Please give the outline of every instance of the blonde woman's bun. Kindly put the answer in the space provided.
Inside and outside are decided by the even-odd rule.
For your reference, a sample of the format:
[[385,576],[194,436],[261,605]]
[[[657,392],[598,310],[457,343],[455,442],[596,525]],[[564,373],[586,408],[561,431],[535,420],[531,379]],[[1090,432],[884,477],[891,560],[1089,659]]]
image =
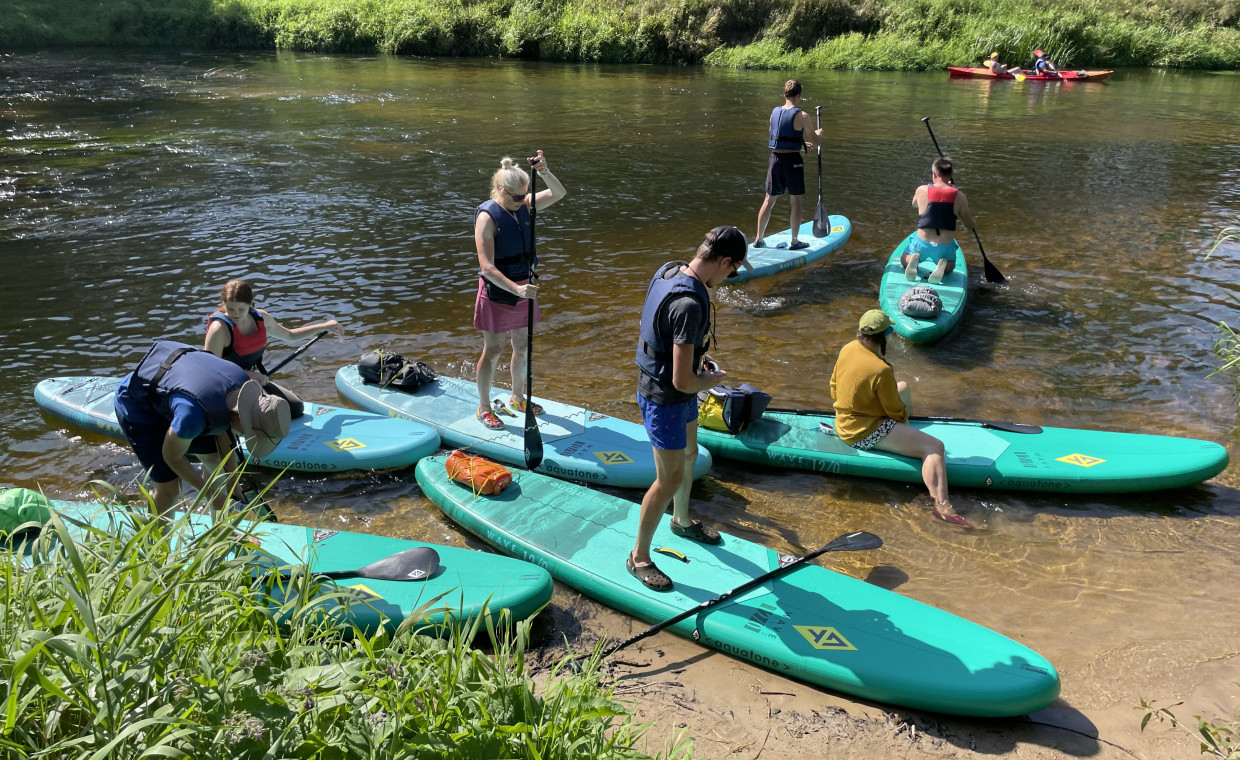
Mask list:
[[501,159],[501,169],[508,169],[512,168],[516,165],[514,161],[509,157],[505,157]]

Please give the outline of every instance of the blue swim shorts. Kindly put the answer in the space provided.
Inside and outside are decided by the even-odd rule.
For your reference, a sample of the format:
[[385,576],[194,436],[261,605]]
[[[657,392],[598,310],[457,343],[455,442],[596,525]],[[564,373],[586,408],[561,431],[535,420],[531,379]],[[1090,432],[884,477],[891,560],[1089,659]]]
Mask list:
[[917,233],[913,233],[910,237],[907,249],[908,253],[917,255],[920,261],[936,264],[942,259],[954,260],[959,249],[958,243],[954,240],[949,243],[940,244],[924,241]]
[[660,404],[649,400],[639,393],[636,398],[642,413],[644,426],[654,448],[666,450],[683,450],[687,448],[687,424],[697,423],[699,402],[696,396],[684,402],[676,404]]

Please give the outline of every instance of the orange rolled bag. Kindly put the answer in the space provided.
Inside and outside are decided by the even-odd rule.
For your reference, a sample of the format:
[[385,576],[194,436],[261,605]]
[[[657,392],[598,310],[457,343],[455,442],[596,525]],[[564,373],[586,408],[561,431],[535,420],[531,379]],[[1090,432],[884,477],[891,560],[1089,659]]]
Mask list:
[[498,494],[512,482],[512,473],[504,466],[479,456],[470,455],[461,450],[455,450],[446,460],[446,472],[451,479],[470,487],[475,494],[489,495]]

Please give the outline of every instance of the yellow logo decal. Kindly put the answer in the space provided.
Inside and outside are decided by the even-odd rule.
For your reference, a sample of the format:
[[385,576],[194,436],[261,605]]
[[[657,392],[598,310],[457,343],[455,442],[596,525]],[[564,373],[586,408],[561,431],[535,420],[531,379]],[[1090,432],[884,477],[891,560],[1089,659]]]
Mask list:
[[826,650],[856,650],[856,647],[849,642],[833,627],[795,625],[794,627],[815,649]]
[[835,226],[830,229],[830,232],[834,233],[843,232],[845,228],[842,226]]
[[358,583],[347,587],[359,592],[359,596],[368,601],[373,600],[383,600],[382,596],[374,592],[363,584]]
[[1105,462],[1106,460],[1076,453],[1057,458],[1056,462],[1059,461],[1087,468]]
[[355,439],[348,438],[344,439],[339,439],[325,442],[325,444],[334,450],[340,452],[354,450],[367,447],[366,445]]
[[594,455],[602,461],[606,465],[616,465],[633,463],[633,460],[621,451],[607,451],[605,452],[594,452]]

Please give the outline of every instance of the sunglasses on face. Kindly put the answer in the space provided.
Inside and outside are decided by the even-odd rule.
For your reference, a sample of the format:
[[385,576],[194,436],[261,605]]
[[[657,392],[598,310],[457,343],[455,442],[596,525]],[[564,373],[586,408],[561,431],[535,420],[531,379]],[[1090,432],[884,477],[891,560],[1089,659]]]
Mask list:
[[514,193],[506,189],[503,191],[508,194],[514,201],[521,202],[525,200],[527,193]]

